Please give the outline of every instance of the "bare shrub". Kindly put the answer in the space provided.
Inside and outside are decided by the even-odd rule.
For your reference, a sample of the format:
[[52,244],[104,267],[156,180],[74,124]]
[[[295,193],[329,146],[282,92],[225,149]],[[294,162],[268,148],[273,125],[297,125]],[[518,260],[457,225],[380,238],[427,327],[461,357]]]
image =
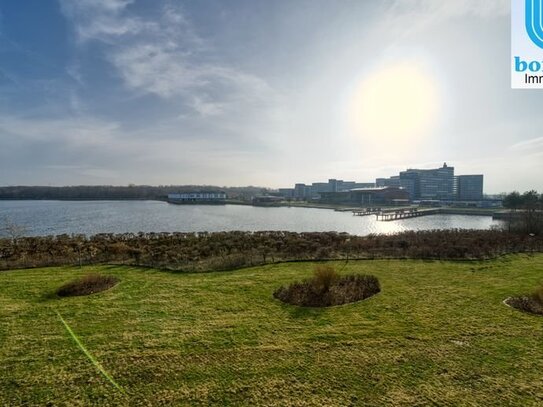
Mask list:
[[215,271],[225,271],[238,269],[252,264],[251,259],[246,256],[242,254],[234,254],[236,255],[231,255],[214,259],[209,262],[209,269]]
[[336,304],[332,304],[334,305],[352,302],[371,297],[381,291],[378,279],[372,275],[347,275],[340,278],[330,289],[330,293],[333,300]]
[[78,296],[88,295],[106,290],[116,285],[119,280],[113,276],[109,276],[93,273],[74,280],[65,284],[58,289],[57,288],[56,294],[61,297]]
[[315,270],[313,278],[305,281],[293,283],[287,286],[283,286],[277,289],[274,293],[274,297],[284,302],[294,305],[313,307],[324,307],[344,304],[358,301],[372,296],[380,292],[380,285],[378,279],[372,275],[350,275],[340,276],[332,266],[318,266]]
[[507,300],[507,304],[514,308],[518,309],[522,311],[530,313],[543,315],[543,285],[540,285],[532,294],[523,296],[512,297]]
[[[482,259],[494,258],[503,254],[524,252],[531,253],[543,251],[543,235],[516,234],[497,230],[476,231],[456,230],[414,231],[393,235],[354,236],[335,232],[299,233],[282,231],[193,233],[150,233],[99,234],[89,237],[77,235],[41,236],[23,237],[12,231],[11,238],[0,238],[0,269],[8,269],[77,264],[130,263],[135,265],[166,268],[172,270],[188,270],[195,271],[226,270],[271,262],[299,260],[381,258]],[[0,218],[0,230],[3,222]]]

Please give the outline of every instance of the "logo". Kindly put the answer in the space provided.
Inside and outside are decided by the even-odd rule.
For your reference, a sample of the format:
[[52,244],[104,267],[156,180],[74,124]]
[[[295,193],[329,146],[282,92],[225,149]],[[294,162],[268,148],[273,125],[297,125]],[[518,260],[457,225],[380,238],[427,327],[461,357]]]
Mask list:
[[543,0],[525,0],[525,24],[528,35],[534,44],[543,49],[543,18],[542,14],[543,6]]
[[514,89],[543,89],[543,0],[511,0],[511,87]]

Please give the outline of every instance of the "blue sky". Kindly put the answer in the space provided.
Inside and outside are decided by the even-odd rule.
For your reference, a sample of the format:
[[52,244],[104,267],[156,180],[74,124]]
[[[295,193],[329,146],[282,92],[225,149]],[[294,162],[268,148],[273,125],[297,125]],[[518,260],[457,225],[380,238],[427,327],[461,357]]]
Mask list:
[[[331,177],[362,181],[387,176],[407,167],[431,167],[447,161],[459,173],[485,173],[485,193],[535,188],[543,191],[542,91],[510,90],[510,6],[508,0],[454,0],[296,1],[53,0],[0,0],[0,185],[136,184],[190,184],[288,186],[295,182],[313,182]],[[363,84],[396,66],[410,66],[406,72],[419,72],[422,86],[432,95],[432,120],[414,134],[381,135],[379,127],[354,129],[349,115],[358,108],[354,93],[366,92]],[[402,108],[402,85],[389,96]],[[387,121],[400,123],[401,115],[391,107]]]

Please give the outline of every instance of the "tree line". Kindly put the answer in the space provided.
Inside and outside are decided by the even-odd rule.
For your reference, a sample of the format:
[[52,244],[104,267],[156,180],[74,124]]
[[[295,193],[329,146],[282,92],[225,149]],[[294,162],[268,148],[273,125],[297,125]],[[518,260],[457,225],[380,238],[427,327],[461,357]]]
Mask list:
[[510,209],[510,215],[507,224],[507,230],[513,232],[539,234],[543,234],[543,194],[539,194],[534,189],[523,193],[513,192],[505,196],[502,203],[504,207]]
[[510,193],[506,195],[503,199],[502,203],[505,208],[512,209],[543,209],[543,194],[538,194],[538,192],[534,190],[530,190],[532,191],[527,191],[522,194],[516,191]]
[[251,186],[245,187],[223,187],[200,185],[188,185],[148,186],[144,185],[112,186],[104,185],[102,186],[64,186],[60,187],[42,186],[8,186],[0,187],[0,200],[164,200],[169,193],[186,192],[196,192],[214,190],[224,191],[229,198],[245,201],[250,201],[252,197],[263,192],[264,188]]

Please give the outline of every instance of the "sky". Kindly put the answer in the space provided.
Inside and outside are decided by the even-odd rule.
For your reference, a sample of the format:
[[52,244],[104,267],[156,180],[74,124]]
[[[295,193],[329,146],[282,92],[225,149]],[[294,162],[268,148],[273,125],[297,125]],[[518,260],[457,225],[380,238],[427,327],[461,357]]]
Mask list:
[[337,0],[197,0],[0,0],[0,185],[50,185],[203,184],[229,186],[289,187],[296,182],[310,183],[335,178],[368,183],[407,168],[433,168],[447,162],[460,174],[484,173],[486,193],[535,189],[543,192],[543,91],[510,89],[510,0]]

